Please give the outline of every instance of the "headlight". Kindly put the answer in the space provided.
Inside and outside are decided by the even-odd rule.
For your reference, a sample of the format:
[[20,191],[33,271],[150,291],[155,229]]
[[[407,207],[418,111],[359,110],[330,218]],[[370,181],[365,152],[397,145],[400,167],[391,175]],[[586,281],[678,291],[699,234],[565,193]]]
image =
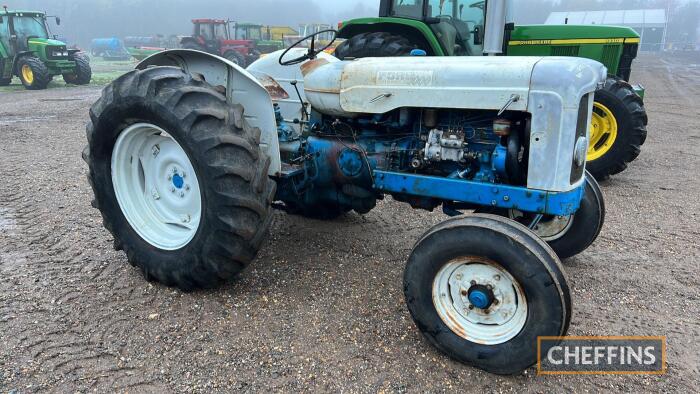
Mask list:
[[585,137],[580,137],[577,141],[575,146],[574,157],[574,163],[579,167],[583,166],[586,162],[588,149],[588,139]]
[[59,50],[55,51],[51,51],[51,56],[54,57],[68,57],[69,54],[68,51],[64,51]]

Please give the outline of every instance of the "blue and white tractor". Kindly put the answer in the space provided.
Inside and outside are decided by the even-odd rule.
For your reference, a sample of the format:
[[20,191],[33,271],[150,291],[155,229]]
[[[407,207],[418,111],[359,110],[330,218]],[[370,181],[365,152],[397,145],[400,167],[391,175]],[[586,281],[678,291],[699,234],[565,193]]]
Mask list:
[[430,343],[453,358],[496,374],[516,374],[537,362],[537,337],[566,335],[572,313],[571,293],[560,261],[584,251],[597,238],[604,221],[603,195],[585,167],[594,91],[606,80],[606,67],[589,59],[549,57],[371,58],[340,61],[324,55],[311,36],[311,49],[291,49],[245,70],[222,58],[196,51],[174,50],[154,55],[104,89],[102,96],[92,107],[87,132],[89,144],[84,153],[95,200],[115,244],[147,278],[188,291],[216,286],[235,277],[253,260],[266,237],[274,208],[327,220],[350,211],[367,214],[387,195],[415,209],[442,210],[453,218],[431,229],[416,242],[405,268],[405,296],[411,316]]

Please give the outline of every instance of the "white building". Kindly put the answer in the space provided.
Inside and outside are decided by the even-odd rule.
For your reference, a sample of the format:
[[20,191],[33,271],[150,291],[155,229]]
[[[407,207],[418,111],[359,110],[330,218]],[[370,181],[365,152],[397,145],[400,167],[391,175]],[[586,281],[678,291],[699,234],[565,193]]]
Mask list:
[[641,37],[641,51],[660,51],[665,47],[668,22],[666,10],[662,9],[645,9],[643,10],[624,10],[602,11],[558,12],[551,13],[545,24],[553,25],[558,24],[585,25],[609,25],[630,27],[639,33]]

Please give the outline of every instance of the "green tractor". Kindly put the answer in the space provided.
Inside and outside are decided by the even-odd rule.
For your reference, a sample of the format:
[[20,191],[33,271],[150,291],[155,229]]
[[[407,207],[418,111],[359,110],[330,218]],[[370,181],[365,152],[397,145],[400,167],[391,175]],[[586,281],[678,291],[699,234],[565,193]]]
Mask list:
[[632,63],[636,59],[641,37],[631,28],[596,25],[540,25],[518,26],[507,22],[505,31],[487,31],[487,18],[504,19],[508,18],[501,10],[508,9],[509,3],[502,7],[488,7],[501,0],[478,1],[470,0],[381,0],[379,17],[355,19],[342,23],[338,37],[348,39],[337,48],[335,55],[342,59],[423,54],[430,56],[473,56],[496,55],[519,56],[568,56],[588,58],[602,62],[608,69],[609,77],[604,85],[596,93],[588,154],[588,169],[599,181],[624,171],[639,155],[646,139],[648,118],[644,106],[644,87],[629,85]]
[[282,40],[275,40],[272,36],[269,26],[265,26],[257,24],[245,23],[236,23],[234,27],[235,31],[234,35],[236,40],[249,40],[253,41],[257,50],[263,54],[268,54],[285,48],[284,41]]
[[[25,11],[9,11],[4,6],[4,11],[0,11],[0,86],[6,86],[11,83],[13,76],[18,76],[25,88],[31,90],[38,90],[45,89],[54,76],[61,75],[67,84],[84,85],[91,83],[92,73],[88,58],[78,50],[68,49],[65,43],[51,38],[47,22],[47,17],[43,12]],[[60,18],[56,17],[56,23],[60,25]]]

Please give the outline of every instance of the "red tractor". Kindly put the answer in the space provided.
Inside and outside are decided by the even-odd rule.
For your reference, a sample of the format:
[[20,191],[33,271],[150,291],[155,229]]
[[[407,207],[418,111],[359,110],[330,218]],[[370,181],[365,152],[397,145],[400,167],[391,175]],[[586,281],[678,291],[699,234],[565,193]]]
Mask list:
[[230,21],[213,19],[196,19],[192,21],[194,26],[194,31],[192,36],[183,38],[180,44],[182,48],[197,50],[221,56],[242,67],[245,67],[259,58],[260,54],[255,48],[255,43],[251,40],[236,40],[231,38],[230,29]]

